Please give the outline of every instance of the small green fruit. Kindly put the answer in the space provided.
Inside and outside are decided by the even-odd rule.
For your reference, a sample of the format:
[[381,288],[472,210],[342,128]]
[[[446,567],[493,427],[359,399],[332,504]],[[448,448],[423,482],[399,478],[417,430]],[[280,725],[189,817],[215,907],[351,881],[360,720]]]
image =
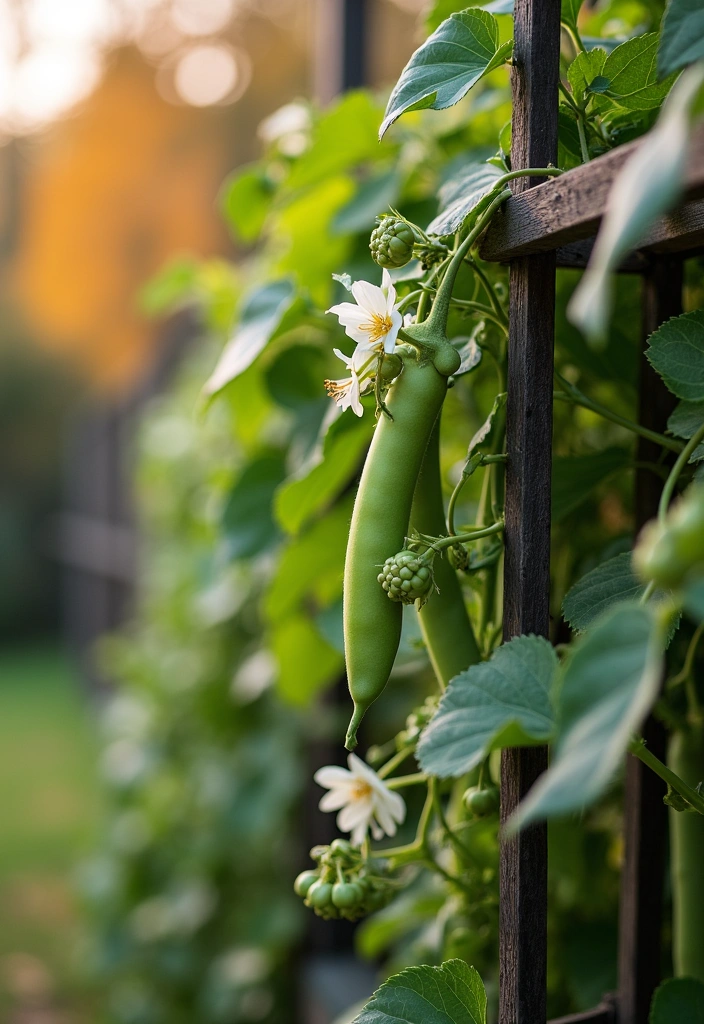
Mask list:
[[348,909],[354,907],[360,903],[363,895],[361,887],[354,883],[342,883],[338,882],[333,886],[331,898],[334,905],[341,909]]
[[424,603],[432,586],[432,577],[429,567],[423,564],[418,553],[408,550],[403,550],[397,554],[386,559],[382,572],[376,577],[391,600],[407,604],[412,604],[418,600]]
[[483,817],[496,812],[499,808],[500,800],[499,792],[498,788],[493,786],[485,789],[471,788],[467,790],[463,796],[463,801],[468,811],[477,817]]
[[332,891],[333,887],[330,883],[317,880],[309,889],[307,895],[307,901],[314,909],[319,910],[328,907],[332,901]]
[[307,896],[309,891],[313,884],[319,880],[319,876],[317,872],[312,870],[308,870],[300,873],[294,881],[294,890],[297,895],[303,898]]

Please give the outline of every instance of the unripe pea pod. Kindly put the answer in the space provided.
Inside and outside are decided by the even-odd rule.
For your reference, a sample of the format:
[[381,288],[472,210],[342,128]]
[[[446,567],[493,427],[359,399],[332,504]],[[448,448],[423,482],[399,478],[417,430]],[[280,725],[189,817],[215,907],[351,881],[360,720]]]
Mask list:
[[387,406],[392,418],[383,417],[377,425],[363,471],[354,507],[346,556],[343,597],[345,650],[349,690],[354,702],[354,710],[345,741],[346,749],[355,749],[357,728],[366,710],[382,692],[391,672],[400,641],[403,605],[389,600],[376,578],[388,554],[401,550],[407,532],[414,490],[429,437],[447,391],[447,378],[439,374],[430,360],[423,361],[408,352],[404,357],[404,370],[388,391]]
[[[471,665],[480,662],[481,656],[466,608],[459,580],[447,557],[437,557],[434,562],[433,573],[437,590],[418,612],[421,630],[436,677],[442,686],[446,686],[452,678]],[[432,432],[415,489],[411,515],[411,526],[420,533],[437,536],[445,532],[445,517],[442,497],[439,454],[440,436],[440,417],[438,417]]]

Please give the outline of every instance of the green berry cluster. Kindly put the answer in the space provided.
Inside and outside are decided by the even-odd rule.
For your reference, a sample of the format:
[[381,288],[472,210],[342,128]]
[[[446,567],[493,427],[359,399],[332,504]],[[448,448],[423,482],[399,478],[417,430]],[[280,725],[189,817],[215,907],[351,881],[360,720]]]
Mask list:
[[439,699],[438,695],[430,695],[422,705],[414,709],[408,716],[406,720],[405,729],[398,733],[395,739],[396,746],[400,750],[416,743],[422,731],[433,717],[437,709]]
[[294,890],[317,915],[325,919],[343,918],[353,921],[387,905],[394,893],[394,887],[390,880],[384,876],[384,863],[365,859],[359,849],[346,840],[336,839],[328,846],[316,846],[311,851],[311,858],[316,861],[317,868],[300,873],[294,883]]
[[415,238],[413,230],[406,222],[391,215],[383,215],[379,220],[377,227],[373,229],[369,244],[372,257],[377,264],[384,268],[396,268],[401,267],[408,263],[412,257]]
[[432,586],[432,574],[430,568],[416,552],[405,549],[386,559],[382,571],[378,574],[377,579],[391,600],[407,604],[411,604],[418,600],[422,605],[426,601]]
[[655,520],[647,524],[641,533],[633,555],[633,563],[636,570],[643,579],[653,582],[666,589],[680,587],[689,575],[699,575],[704,569],[704,484],[698,484],[691,487],[670,509],[664,523]]

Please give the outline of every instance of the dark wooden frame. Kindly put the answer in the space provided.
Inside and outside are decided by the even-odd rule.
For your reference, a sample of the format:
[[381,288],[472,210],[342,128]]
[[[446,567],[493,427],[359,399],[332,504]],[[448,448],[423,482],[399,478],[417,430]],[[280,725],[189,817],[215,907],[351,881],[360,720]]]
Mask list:
[[[513,182],[513,194],[491,224],[479,247],[482,258],[510,263],[510,324],[508,369],[504,640],[527,631],[548,636],[550,576],[550,495],[555,267],[585,267],[615,176],[639,142],[621,148],[555,179],[524,178]],[[659,980],[666,827],[667,821],[661,783],[630,756],[627,768],[624,830],[625,848],[619,928],[618,991],[593,1010],[560,1019],[552,1024],[647,1024],[651,996]],[[545,826],[539,825],[500,845],[500,1024],[540,1024],[546,1020],[547,843]],[[512,168],[557,163],[557,119],[561,0],[516,0],[514,17],[513,118]],[[682,259],[704,249],[704,130],[694,135],[686,177],[686,202],[672,215],[662,219],[620,269],[643,276],[643,339],[666,319],[682,311]],[[501,770],[502,818],[503,822],[548,763],[545,748],[504,751]],[[668,392],[642,358],[639,413],[644,424],[662,431],[670,409]],[[636,472],[636,526],[656,514],[659,487],[645,468]],[[649,745],[662,756],[665,735],[652,719],[644,726]],[[647,442],[639,442],[639,462],[652,458]]]

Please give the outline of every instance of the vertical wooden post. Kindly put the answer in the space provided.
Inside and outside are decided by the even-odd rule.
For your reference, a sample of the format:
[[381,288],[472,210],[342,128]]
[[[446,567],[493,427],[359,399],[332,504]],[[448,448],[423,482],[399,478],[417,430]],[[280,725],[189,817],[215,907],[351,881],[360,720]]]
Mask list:
[[[663,800],[665,785],[637,759],[629,756],[626,773],[624,837],[625,841],[624,866],[622,874],[619,938],[619,1024],[647,1024],[651,998],[660,978],[662,911],[667,813]],[[654,258],[643,279],[643,340],[664,321],[682,312],[682,262],[675,258]],[[645,359],[640,357],[639,422],[652,429],[663,431],[675,400]],[[635,483],[636,530],[656,514],[663,481],[648,469],[638,469]],[[663,725],[652,718],[646,722],[643,732],[650,749],[661,759],[665,758],[666,737]],[[659,446],[639,438],[637,457],[639,462],[656,462],[660,454]]]
[[[508,366],[506,510],[506,546],[504,580],[504,641],[527,631],[546,636],[549,628],[550,483],[551,471],[555,256],[554,252],[516,259],[510,268],[510,326]],[[526,829],[515,839],[500,843],[500,1024],[538,1024],[546,1018],[547,831],[543,824]],[[513,119],[512,167],[545,166],[557,159],[557,122],[560,27],[560,0],[516,0],[514,20]],[[505,821],[548,763],[545,748],[503,751],[501,777],[501,820]],[[517,192],[532,186],[541,179],[527,178],[514,182]]]

